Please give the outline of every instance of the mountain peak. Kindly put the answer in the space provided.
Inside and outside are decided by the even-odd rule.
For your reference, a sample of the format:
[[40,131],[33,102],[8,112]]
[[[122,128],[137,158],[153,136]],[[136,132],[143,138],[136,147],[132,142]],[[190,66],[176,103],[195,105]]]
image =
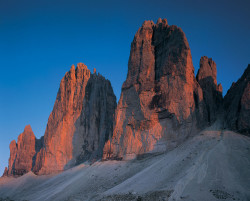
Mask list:
[[26,125],[24,129],[24,133],[33,133],[32,129],[30,125]]
[[[76,163],[82,162],[88,159],[100,158],[102,155],[102,151],[106,138],[107,134],[111,135],[114,112],[116,103],[116,99],[110,82],[94,70],[94,74],[93,75],[84,63],[78,63],[76,70],[70,70],[61,81],[60,86],[54,106],[48,121],[44,137],[45,146],[38,152],[37,157],[33,171],[38,174],[48,174],[61,171],[70,167]],[[68,79],[69,74],[72,79]]]
[[163,26],[167,26],[168,24],[167,18],[166,20],[165,18],[163,19],[159,18],[157,21],[156,26],[163,25]]
[[83,63],[78,63],[77,66],[77,68],[86,69],[88,69],[86,65]]
[[[197,125],[204,125],[201,123],[197,123],[200,119],[202,122],[202,110],[203,106],[202,99],[202,92],[194,76],[194,68],[192,62],[191,52],[184,32],[176,26],[168,26],[166,19],[159,19],[156,25],[151,21],[145,21],[142,26],[137,32],[131,45],[130,57],[129,57],[127,78],[123,84],[121,96],[116,112],[115,126],[111,142],[106,143],[104,158],[107,157],[107,153],[112,152],[111,157],[126,158],[132,158],[139,154],[159,150],[167,150],[168,138],[176,140],[175,146],[182,141],[189,134],[180,130],[193,130],[197,129],[187,122],[193,121]],[[165,142],[166,146],[159,147],[158,145],[162,139]],[[180,128],[185,124],[185,129]],[[182,131],[182,134],[177,134]]]
[[155,23],[151,20],[145,20],[142,25],[142,28],[152,28],[152,27],[154,24]]
[[217,84],[217,72],[216,63],[211,59],[213,58],[209,58],[206,56],[202,56],[200,60],[200,67],[197,74],[197,80],[199,81],[203,79],[210,78],[211,78],[211,80],[216,86]]
[[207,120],[210,124],[214,122],[217,118],[217,115],[221,112],[222,108],[222,104],[223,100],[222,95],[222,86],[221,84],[217,85],[217,70],[216,63],[211,59],[213,58],[208,58],[207,56],[203,56],[200,60],[200,67],[197,74],[196,78],[198,82],[202,89],[203,93],[204,101],[206,105],[206,112]]

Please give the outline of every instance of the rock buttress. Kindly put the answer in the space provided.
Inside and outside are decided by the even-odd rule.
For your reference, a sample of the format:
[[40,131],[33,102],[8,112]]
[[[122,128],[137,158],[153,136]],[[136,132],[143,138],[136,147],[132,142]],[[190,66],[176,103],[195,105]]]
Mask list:
[[222,112],[222,105],[223,101],[222,92],[222,88],[221,84],[217,85],[217,71],[216,64],[212,59],[205,56],[202,56],[200,60],[200,67],[196,76],[197,80],[201,87],[203,91],[204,103],[205,101],[206,107],[207,120],[211,125],[216,119],[218,114]]
[[116,111],[114,130],[112,138],[106,144],[104,150],[103,158],[121,158],[128,159],[147,152],[153,152],[164,151],[175,146],[191,135],[195,134],[199,128],[204,126],[203,116],[205,111],[204,106],[202,90],[195,78],[190,49],[185,35],[181,29],[176,26],[169,26],[166,19],[159,19],[156,25],[151,21],[145,21],[142,26],[137,32],[131,45],[130,58],[129,57],[127,79],[123,84],[121,96]]
[[250,135],[250,63],[239,80],[235,83],[234,82],[224,98],[225,122],[225,126],[232,130],[239,132],[243,134]]
[[76,70],[74,66],[72,66],[69,72],[67,72],[61,81],[60,86],[52,113],[50,115],[44,137],[44,146],[37,155],[34,170],[35,174],[48,174],[62,171],[77,164],[89,159],[97,159],[102,153],[103,148],[107,135],[111,135],[113,127],[113,120],[116,103],[112,88],[110,82],[104,79],[101,75],[92,74],[83,63],[78,64]]

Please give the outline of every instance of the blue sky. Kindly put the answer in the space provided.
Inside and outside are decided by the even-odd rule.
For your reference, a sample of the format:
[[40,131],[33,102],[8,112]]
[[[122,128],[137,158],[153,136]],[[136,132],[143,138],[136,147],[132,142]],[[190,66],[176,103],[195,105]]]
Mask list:
[[141,1],[131,0],[124,1],[110,0],[103,1],[57,0],[7,0],[0,0],[0,92],[0,174],[8,163],[10,141],[17,138],[27,124],[30,124],[35,134],[38,138],[44,134],[48,117],[52,110],[61,79],[69,69],[71,65],[81,62],[85,63],[92,72],[94,67],[112,83],[117,99],[119,99],[122,84],[126,77],[130,45],[137,30],[142,24],[144,20],[152,20],[156,22],[159,17],[167,19],[170,25],[175,24],[184,30],[190,45],[195,71],[198,70],[200,57],[205,55],[213,58],[217,65],[217,80],[222,83],[225,94],[233,81],[237,81],[250,61],[250,4],[248,0],[231,1],[227,0],[206,1],[182,0],[171,1],[165,0],[145,0]]

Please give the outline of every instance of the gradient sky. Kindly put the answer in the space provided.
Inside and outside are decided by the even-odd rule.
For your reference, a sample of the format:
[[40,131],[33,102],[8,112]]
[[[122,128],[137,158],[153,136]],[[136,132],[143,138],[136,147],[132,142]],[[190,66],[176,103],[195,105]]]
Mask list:
[[190,45],[195,72],[198,70],[200,57],[205,55],[213,58],[217,65],[217,80],[222,83],[224,96],[233,81],[236,81],[241,76],[250,61],[250,0],[241,1],[219,0],[212,1],[192,0],[161,0],[144,1],[128,0],[124,1],[114,0],[97,1],[63,0],[0,0],[0,103],[0,175],[8,164],[10,141],[17,138],[27,124],[30,124],[38,139],[44,134],[49,115],[52,110],[61,79],[69,69],[71,65],[81,62],[85,63],[92,72],[94,67],[112,83],[117,99],[119,99],[122,84],[126,77],[130,45],[137,30],[142,24],[144,20],[152,20],[156,22],[159,17],[167,19],[170,25],[175,24],[184,30]]

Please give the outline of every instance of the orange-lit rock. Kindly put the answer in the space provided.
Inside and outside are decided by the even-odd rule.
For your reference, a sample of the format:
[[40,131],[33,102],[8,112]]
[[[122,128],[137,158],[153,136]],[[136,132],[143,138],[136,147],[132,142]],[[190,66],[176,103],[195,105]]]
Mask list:
[[89,159],[93,159],[97,157],[101,157],[105,140],[112,132],[113,118],[115,109],[116,101],[110,82],[102,77],[101,75],[92,74],[83,63],[78,64],[76,70],[74,66],[72,66],[69,72],[67,72],[61,81],[55,104],[52,112],[50,115],[44,137],[44,146],[37,155],[34,172],[40,174],[48,174],[61,171],[71,166]]
[[89,79],[91,74],[86,65],[79,63],[76,69],[73,64],[69,72],[67,72],[61,81],[60,86],[54,106],[53,110],[50,115],[48,121],[44,137],[44,146],[38,154],[36,162],[34,169],[34,172],[38,172],[41,174],[48,174],[52,172],[55,172],[64,170],[64,166],[72,159],[73,144],[72,143],[73,135],[75,131],[75,123],[81,114],[82,108],[83,99],[85,95],[85,88]]
[[11,142],[9,146],[10,152],[9,162],[8,171],[8,175],[13,175],[14,169],[14,165],[15,165],[14,163],[16,158],[17,152],[17,145],[15,140],[11,141]]
[[34,165],[36,154],[39,149],[39,145],[40,140],[37,140],[32,130],[30,125],[29,125],[25,127],[24,132],[19,135],[18,137],[18,141],[13,140],[10,144],[10,151],[9,166],[7,174],[7,176],[19,176],[24,174],[32,170]]
[[190,49],[185,35],[181,29],[176,26],[169,26],[166,19],[159,19],[156,25],[151,21],[145,21],[142,26],[137,32],[131,45],[131,50],[128,65],[128,69],[127,78],[122,87],[122,91],[116,112],[113,136],[105,145],[103,158],[123,158],[127,159],[135,157],[138,154],[154,151],[164,151],[175,146],[191,135],[195,134],[197,130],[204,125],[203,117],[204,111],[204,107],[202,90],[195,78]]
[[232,84],[231,88],[228,91],[224,99],[225,118],[226,124],[228,128],[247,135],[250,135],[250,63],[242,76],[237,82]]
[[197,80],[201,87],[203,91],[204,103],[205,101],[207,112],[206,111],[208,123],[211,123],[215,121],[217,116],[219,112],[222,112],[222,100],[223,102],[222,93],[222,86],[221,84],[217,85],[217,71],[216,64],[212,59],[205,56],[202,56],[200,60],[200,66],[199,70],[197,74]]
[[34,157],[36,153],[35,148],[35,141],[36,139],[34,134],[29,124],[28,126],[26,126],[23,133],[18,136],[17,147],[18,148],[17,155],[15,161],[15,175],[22,175],[32,170],[33,158]]

